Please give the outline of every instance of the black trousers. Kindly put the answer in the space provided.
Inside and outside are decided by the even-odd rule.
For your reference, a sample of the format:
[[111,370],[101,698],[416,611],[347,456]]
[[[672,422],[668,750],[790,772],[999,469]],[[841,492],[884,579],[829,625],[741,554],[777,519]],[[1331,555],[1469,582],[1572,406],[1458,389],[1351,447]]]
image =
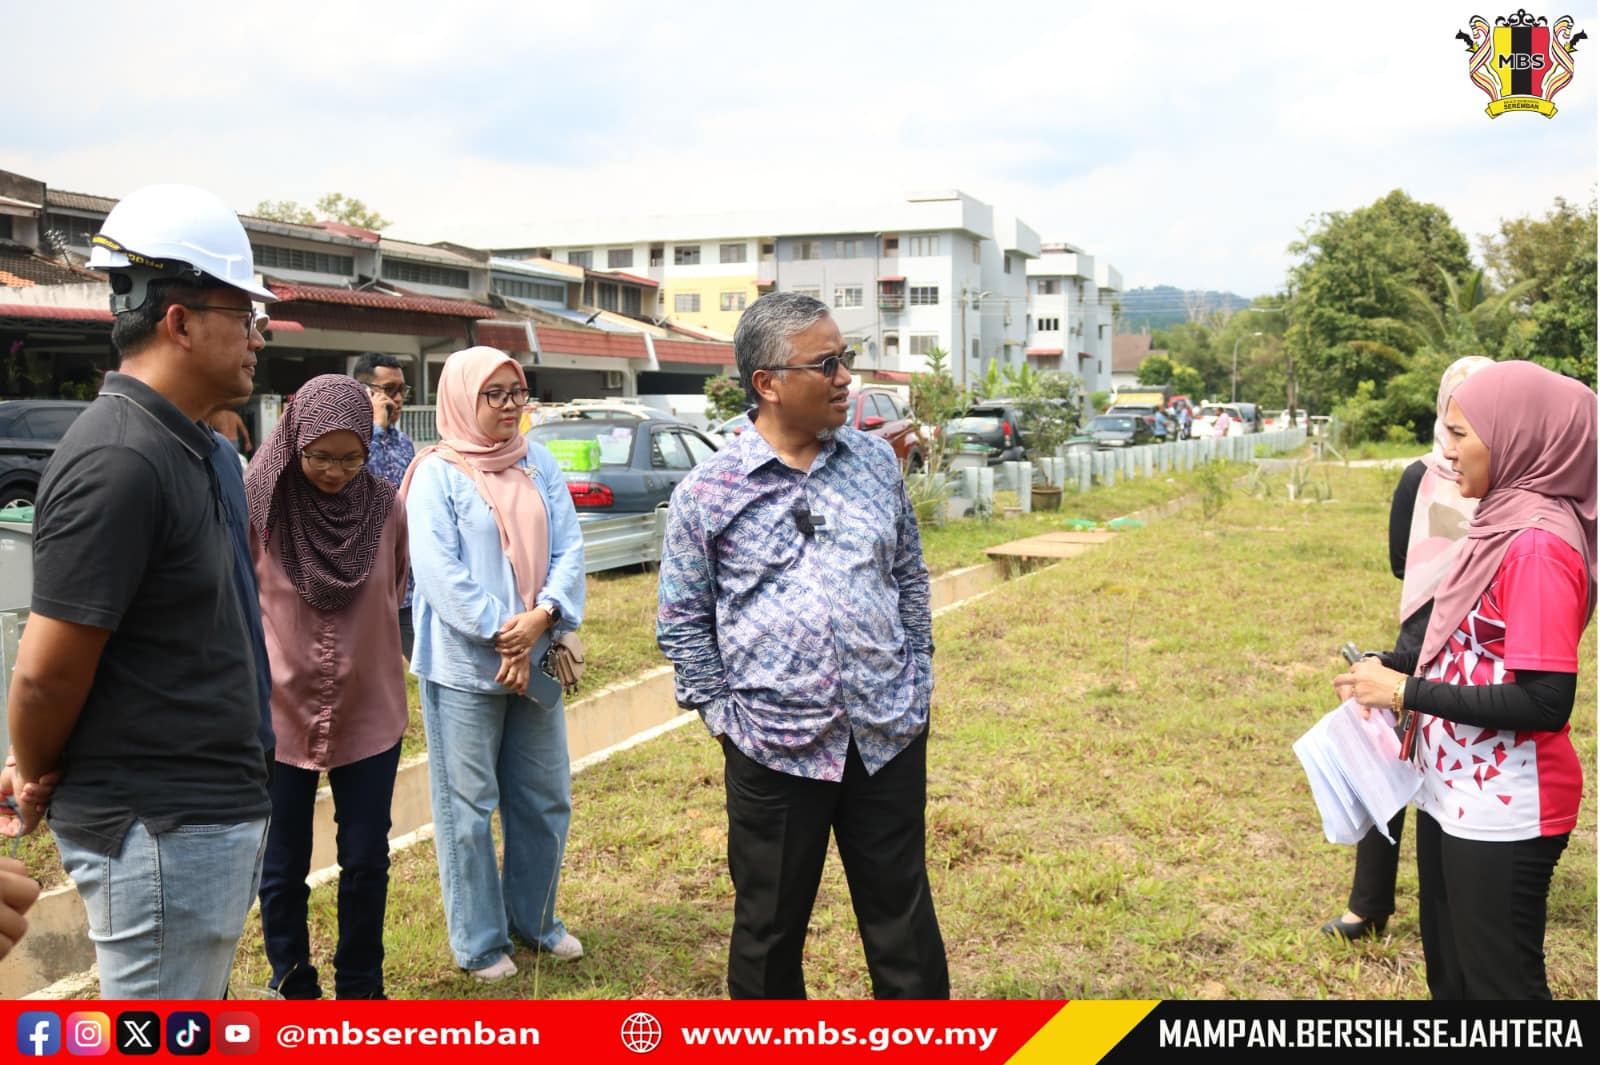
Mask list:
[[[398,742],[392,748],[366,759],[327,771],[335,805],[337,859],[340,865],[337,914],[339,937],[334,957],[335,991],[338,998],[370,998],[383,996],[383,934],[388,884],[390,811],[400,751]],[[313,840],[313,814],[320,773],[280,763],[275,766],[270,789],[272,812],[263,863],[260,897],[264,945],[272,970],[271,985],[286,998],[311,999],[322,997],[316,968],[311,964],[308,925],[308,876]]]
[[807,997],[802,969],[804,942],[832,831],[842,860],[876,998],[948,999],[949,981],[944,946],[933,905],[925,863],[926,732],[875,774],[869,776],[852,740],[841,782],[816,781],[774,771],[750,759],[724,736],[726,798],[729,823],[728,861],[737,897],[729,954],[728,985],[731,998],[800,999]]
[[1368,920],[1389,918],[1395,911],[1395,888],[1398,868],[1400,844],[1404,830],[1406,807],[1402,806],[1388,824],[1389,833],[1395,839],[1392,845],[1375,827],[1357,844],[1355,869],[1349,901],[1349,911]]
[[408,663],[413,652],[414,639],[413,610],[411,606],[400,607],[397,615],[400,632],[402,652]]
[[1568,841],[1568,834],[1505,842],[1485,842],[1458,838],[1445,833],[1428,813],[1417,812],[1417,840],[1421,929],[1429,988],[1433,999],[1550,1000],[1543,947],[1549,889],[1553,871]]

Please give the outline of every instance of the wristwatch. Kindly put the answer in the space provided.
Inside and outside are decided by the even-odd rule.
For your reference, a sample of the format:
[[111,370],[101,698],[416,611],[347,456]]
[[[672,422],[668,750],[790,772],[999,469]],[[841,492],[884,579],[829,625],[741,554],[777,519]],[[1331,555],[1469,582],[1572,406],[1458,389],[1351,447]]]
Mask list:
[[550,616],[550,628],[553,630],[559,623],[561,619],[561,612],[558,604],[553,601],[537,604],[547,610]]

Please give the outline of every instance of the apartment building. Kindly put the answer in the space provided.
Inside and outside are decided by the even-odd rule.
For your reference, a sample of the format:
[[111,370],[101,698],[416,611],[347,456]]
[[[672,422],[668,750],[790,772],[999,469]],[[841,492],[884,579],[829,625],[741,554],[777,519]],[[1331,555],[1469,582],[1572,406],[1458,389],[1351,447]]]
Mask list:
[[1044,244],[1041,255],[1027,264],[1029,315],[1026,354],[1029,364],[1037,369],[1070,372],[1081,377],[1085,393],[1111,389],[1112,361],[1113,303],[1122,286],[1121,273],[1109,264],[1097,263],[1094,256],[1068,242]]

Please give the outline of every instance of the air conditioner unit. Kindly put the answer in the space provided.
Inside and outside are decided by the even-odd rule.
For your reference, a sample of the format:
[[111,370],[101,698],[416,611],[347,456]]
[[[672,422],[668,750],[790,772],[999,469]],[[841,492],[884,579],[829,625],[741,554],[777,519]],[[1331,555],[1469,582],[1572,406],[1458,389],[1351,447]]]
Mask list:
[[609,370],[604,372],[604,387],[609,390],[620,390],[624,385],[624,375],[621,371]]

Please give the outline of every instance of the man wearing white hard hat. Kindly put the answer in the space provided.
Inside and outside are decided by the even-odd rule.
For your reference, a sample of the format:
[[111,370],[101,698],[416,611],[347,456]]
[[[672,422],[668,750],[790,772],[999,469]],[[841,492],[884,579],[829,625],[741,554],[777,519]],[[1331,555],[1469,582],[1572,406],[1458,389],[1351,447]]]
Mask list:
[[[157,185],[134,192],[113,209],[93,242],[89,267],[108,273],[120,372],[107,373],[100,395],[65,434],[41,482],[34,521],[34,594],[9,696],[17,792],[49,771],[62,771],[48,811],[53,836],[86,907],[104,998],[221,999],[244,920],[255,895],[269,807],[254,655],[232,570],[234,556],[221,488],[210,462],[214,439],[201,420],[218,406],[249,395],[265,322],[253,304],[275,298],[255,277],[249,241],[236,215],[212,194],[189,186]],[[15,830],[31,831],[44,811],[24,801]]]

